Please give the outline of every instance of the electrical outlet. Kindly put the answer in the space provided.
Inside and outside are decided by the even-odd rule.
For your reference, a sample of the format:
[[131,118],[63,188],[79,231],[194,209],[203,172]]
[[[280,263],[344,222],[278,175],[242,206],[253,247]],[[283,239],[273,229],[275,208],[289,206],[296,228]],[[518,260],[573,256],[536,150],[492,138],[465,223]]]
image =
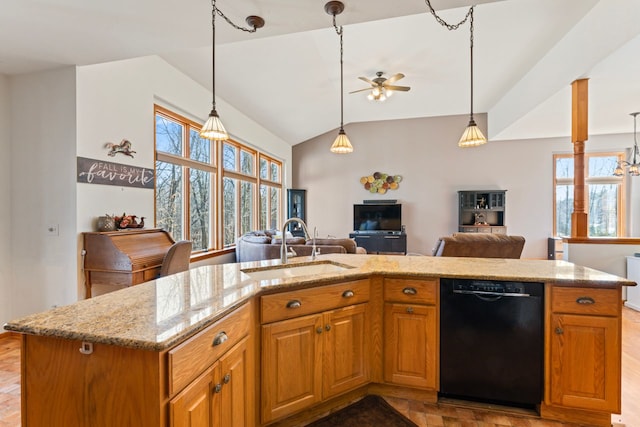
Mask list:
[[49,236],[59,236],[59,225],[57,224],[49,224],[46,228],[46,234]]

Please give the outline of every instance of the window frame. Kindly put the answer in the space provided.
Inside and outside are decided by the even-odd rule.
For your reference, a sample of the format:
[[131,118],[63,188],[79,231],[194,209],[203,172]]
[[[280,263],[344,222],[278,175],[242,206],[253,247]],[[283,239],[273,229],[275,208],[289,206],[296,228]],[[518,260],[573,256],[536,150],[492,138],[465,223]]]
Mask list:
[[[253,183],[252,202],[251,227],[255,229],[259,223],[260,202],[259,191],[261,183],[280,189],[280,195],[278,203],[278,227],[282,223],[283,217],[282,180],[283,162],[252,147],[232,139],[221,141],[211,141],[210,163],[201,162],[190,158],[190,130],[200,131],[202,124],[188,118],[162,106],[154,104],[154,171],[158,161],[174,164],[181,167],[183,176],[181,188],[182,194],[182,216],[183,238],[190,240],[191,232],[190,206],[191,202],[190,175],[192,169],[204,170],[211,175],[210,204],[210,235],[205,249],[193,251],[193,254],[217,254],[231,252],[235,247],[235,243],[224,245],[224,178],[231,178],[237,180],[239,184],[245,182]],[[182,154],[178,155],[164,152],[157,150],[156,119],[158,115],[183,126]],[[279,182],[261,179],[259,168],[261,158],[266,158],[277,165]],[[236,170],[225,169],[224,165],[223,148],[225,144],[233,146],[237,149],[236,164]],[[241,152],[247,152],[253,156],[252,167],[253,173],[244,173],[241,169]],[[157,226],[157,181],[154,185],[154,225]],[[238,185],[236,189],[238,195],[236,203],[236,212],[240,212],[241,202],[239,195],[242,187]],[[236,227],[236,234],[241,228],[242,214],[235,217]]]
[[[585,177],[585,206],[588,212],[589,202],[589,185],[608,184],[617,184],[617,233],[615,237],[622,237],[626,235],[626,214],[627,206],[626,202],[627,182],[627,176],[617,177],[613,175],[613,170],[611,176],[606,176],[588,177],[589,159],[593,157],[617,157],[618,162],[624,160],[625,156],[625,152],[612,151],[614,152],[594,152],[584,153],[584,162],[587,174]],[[553,236],[562,238],[571,236],[562,236],[558,235],[557,226],[557,190],[559,185],[575,185],[574,181],[575,177],[569,178],[557,178],[557,160],[561,158],[574,158],[574,153],[553,153]],[[587,237],[592,238],[592,236]]]

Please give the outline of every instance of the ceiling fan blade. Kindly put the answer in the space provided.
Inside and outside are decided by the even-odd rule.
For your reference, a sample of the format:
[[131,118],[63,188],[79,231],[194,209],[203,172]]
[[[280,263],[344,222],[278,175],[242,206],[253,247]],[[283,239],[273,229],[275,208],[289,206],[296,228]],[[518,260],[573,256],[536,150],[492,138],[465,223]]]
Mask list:
[[409,91],[410,89],[410,87],[406,86],[402,86],[386,85],[387,84],[383,85],[385,89],[395,91]]
[[351,94],[365,91],[369,91],[373,88],[366,88],[362,89],[349,92],[349,94]]
[[373,86],[376,86],[376,83],[372,81],[365,77],[357,77],[361,80],[364,81],[369,84]]
[[385,83],[391,84],[405,77],[405,75],[401,73],[398,73],[388,78]]

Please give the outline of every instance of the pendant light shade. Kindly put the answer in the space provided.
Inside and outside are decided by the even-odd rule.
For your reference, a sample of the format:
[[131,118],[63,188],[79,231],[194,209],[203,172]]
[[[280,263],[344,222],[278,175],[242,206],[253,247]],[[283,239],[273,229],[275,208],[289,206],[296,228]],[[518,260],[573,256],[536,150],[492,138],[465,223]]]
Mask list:
[[200,136],[207,139],[214,140],[227,140],[229,136],[220,119],[216,110],[215,109],[210,112],[208,119],[203,126],[200,132]]
[[464,148],[478,146],[486,143],[487,141],[485,137],[473,119],[471,118],[468,125],[460,139],[457,146]]
[[347,154],[353,152],[353,147],[350,142],[343,128],[341,128],[337,137],[333,143],[330,149],[331,152],[339,154]]
[[344,9],[344,4],[339,1],[330,1],[325,4],[325,12],[333,16],[333,25],[336,32],[340,38],[340,119],[340,128],[339,133],[332,145],[330,149],[331,152],[339,154],[347,154],[353,152],[353,148],[344,130],[343,121],[344,112],[343,101],[343,30],[342,26],[338,27],[336,24],[336,15],[340,14]]

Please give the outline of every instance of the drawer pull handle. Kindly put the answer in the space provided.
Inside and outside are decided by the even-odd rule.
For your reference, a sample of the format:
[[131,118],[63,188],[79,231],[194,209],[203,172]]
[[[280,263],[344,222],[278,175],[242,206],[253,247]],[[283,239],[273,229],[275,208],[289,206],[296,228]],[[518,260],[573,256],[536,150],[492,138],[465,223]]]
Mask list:
[[575,301],[579,304],[583,305],[587,305],[594,304],[595,302],[595,300],[593,298],[584,296],[586,297],[580,297]]
[[322,327],[318,326],[316,330],[317,334],[321,334],[323,331]]
[[346,298],[350,298],[354,296],[354,292],[351,290],[347,290],[343,292],[342,297]]
[[228,384],[229,383],[231,379],[231,375],[229,373],[227,374],[223,377],[223,382],[224,384]]
[[222,389],[222,384],[219,383],[214,386],[214,392],[216,393],[220,393]]
[[556,327],[555,329],[555,333],[559,335],[563,334],[564,332],[563,328],[559,327]]
[[226,340],[227,342],[228,338],[227,334],[223,331],[223,332],[218,333],[214,339],[212,344],[213,346],[217,346],[223,344]]
[[407,313],[412,314],[414,311],[415,310],[411,307],[407,307],[406,310]]
[[297,308],[301,307],[302,304],[301,303],[299,300],[290,300],[286,305],[287,308]]
[[408,295],[415,295],[417,294],[417,290],[415,288],[411,287],[407,287],[402,290],[403,294]]

